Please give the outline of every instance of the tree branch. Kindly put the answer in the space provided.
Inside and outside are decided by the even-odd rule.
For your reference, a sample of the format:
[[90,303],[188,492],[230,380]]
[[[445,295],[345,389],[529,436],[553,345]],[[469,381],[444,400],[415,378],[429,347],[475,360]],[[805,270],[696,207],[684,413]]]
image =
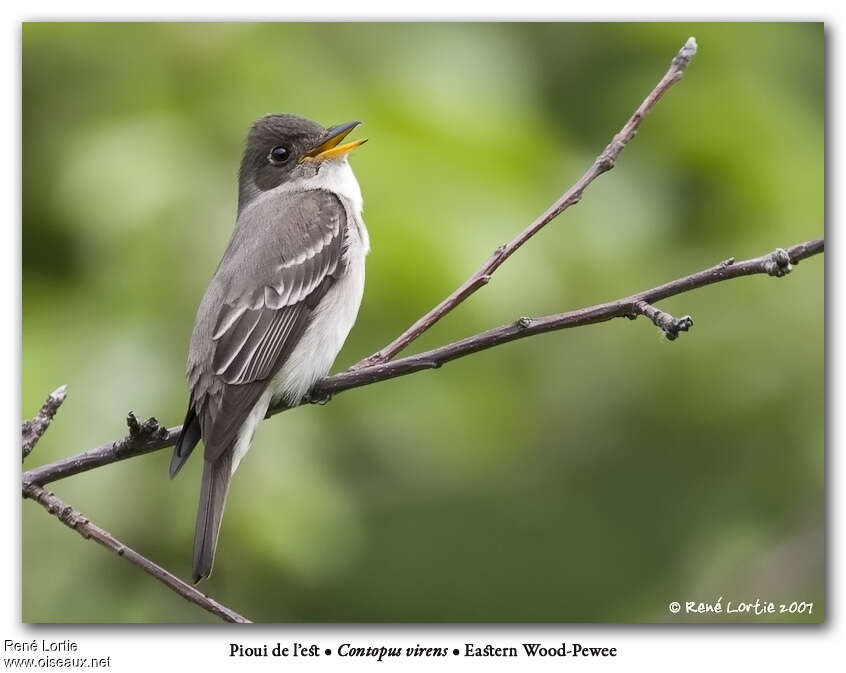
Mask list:
[[[711,284],[744,276],[759,274],[785,276],[800,260],[824,252],[824,239],[820,238],[795,245],[786,250],[780,248],[772,253],[737,263],[732,258],[712,267],[621,299],[568,312],[535,318],[523,317],[513,322],[419,354],[334,375],[318,382],[313,390],[313,395],[326,397],[342,391],[401,376],[425,369],[437,368],[450,361],[512,341],[547,332],[595,324],[617,317],[634,317],[645,314],[640,305],[649,304]],[[284,411],[284,406],[270,410],[269,415]]]
[[85,539],[91,539],[103,546],[155,578],[183,598],[227,622],[250,623],[246,618],[209,597],[113,537],[110,533],[92,523],[80,513],[40,486],[24,481],[23,486],[23,495],[39,503],[51,514],[55,516],[64,524],[77,532]]
[[453,309],[490,281],[492,274],[519,248],[546,225],[571,206],[579,202],[585,189],[598,177],[613,168],[618,157],[635,135],[645,116],[671,87],[682,78],[683,72],[698,50],[695,38],[690,37],[671,62],[669,69],[585,173],[554,203],[539,217],[511,241],[497,248],[489,259],[458,288],[386,346],[351,367],[353,371],[389,361]]
[[139,424],[134,414],[130,412],[127,418],[129,434],[121,439],[110,442],[88,451],[24,472],[23,480],[32,484],[42,485],[118,461],[173,446],[178,438],[182,426],[165,428],[153,417]]
[[[788,273],[799,261],[824,252],[824,239],[820,238],[802,243],[745,261],[735,262],[732,257],[715,266],[644,291],[613,301],[567,312],[535,318],[523,317],[510,324],[501,326],[425,352],[388,362],[346,371],[323,379],[317,383],[312,392],[314,398],[325,398],[352,389],[428,369],[437,368],[450,361],[509,342],[547,332],[595,324],[619,317],[647,316],[667,333],[661,318],[650,317],[650,309],[671,320],[675,319],[651,306],[661,300],[712,284],[750,275],[763,274],[779,277]],[[125,459],[173,446],[182,427],[164,428],[151,418],[139,427],[147,429],[91,450],[28,471],[23,474],[24,483],[41,485]],[[279,404],[268,411],[268,418],[289,408]],[[693,321],[687,315],[688,329]]]
[[181,431],[181,426],[166,428],[160,425],[154,417],[137,426],[143,430],[133,433],[133,424],[129,421],[136,418],[130,411],[127,421],[131,432],[121,439],[106,443],[98,447],[24,472],[22,478],[24,482],[40,486],[93,469],[116,462],[173,446]]
[[[80,513],[28,477],[29,472],[24,472],[22,479],[22,495],[40,504],[64,524],[77,532],[85,539],[92,539],[155,578],[186,600],[228,622],[249,623],[248,619],[204,594],[136,551],[118,540],[107,531],[92,523]],[[128,451],[137,456],[144,452],[142,447],[164,441],[175,442],[178,433],[172,437],[152,418],[140,425],[135,416],[130,412],[127,419],[130,435],[108,446],[114,456],[122,456]],[[56,412],[66,398],[68,388],[64,385],[50,394],[36,417],[22,423],[23,449],[24,459],[29,454],[46,431]],[[76,466],[85,465],[85,454],[71,458],[69,463]],[[74,474],[89,468],[69,472]]]
[[36,416],[32,419],[22,423],[22,460],[26,459],[46,431],[59,408],[66,398],[67,394],[67,387],[63,384],[49,395]]

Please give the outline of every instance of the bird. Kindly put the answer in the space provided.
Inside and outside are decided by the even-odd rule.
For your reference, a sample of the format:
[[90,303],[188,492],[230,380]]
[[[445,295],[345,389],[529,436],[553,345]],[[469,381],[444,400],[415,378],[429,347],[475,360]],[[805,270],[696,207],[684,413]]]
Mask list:
[[361,189],[349,163],[349,153],[367,140],[341,141],[362,122],[354,121],[326,128],[308,119],[290,114],[270,114],[251,124],[240,164],[237,213],[234,232],[199,304],[187,356],[188,408],[170,463],[170,478],[175,477],[201,439],[205,450],[193,552],[193,580],[195,584],[211,575],[225,503],[232,476],[248,450],[257,427],[272,404],[297,405],[329,371],[356,319],[363,295],[365,259],[370,249],[369,235],[362,217],[363,202]]

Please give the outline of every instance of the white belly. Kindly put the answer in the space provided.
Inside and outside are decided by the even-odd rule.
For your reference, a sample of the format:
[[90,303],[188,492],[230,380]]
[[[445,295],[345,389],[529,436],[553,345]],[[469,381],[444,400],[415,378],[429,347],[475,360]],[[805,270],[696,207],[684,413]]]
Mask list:
[[356,319],[363,294],[365,257],[369,248],[366,230],[360,218],[355,218],[349,229],[348,261],[346,273],[331,287],[315,309],[312,320],[288,358],[253,409],[239,432],[232,463],[233,474],[249,448],[255,429],[264,417],[271,402],[275,397],[291,405],[297,405],[318,380],[326,376],[343,345]]
[[363,293],[364,281],[364,255],[360,245],[354,251],[351,244],[347,273],[331,287],[316,308],[311,322],[294,350],[272,382],[273,396],[280,396],[286,403],[293,404],[299,403],[315,382],[326,375],[342,347],[356,319]]

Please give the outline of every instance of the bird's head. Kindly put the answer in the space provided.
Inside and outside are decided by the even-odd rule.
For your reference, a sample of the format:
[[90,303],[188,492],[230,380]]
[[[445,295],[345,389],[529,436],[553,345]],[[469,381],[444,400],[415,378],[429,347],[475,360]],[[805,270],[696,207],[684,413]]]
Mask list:
[[276,114],[265,116],[254,122],[248,134],[239,174],[239,211],[261,193],[273,189],[286,182],[313,177],[328,162],[346,161],[346,155],[367,140],[361,139],[345,143],[340,143],[360,122],[354,121],[334,126],[328,129],[313,121],[289,114]]

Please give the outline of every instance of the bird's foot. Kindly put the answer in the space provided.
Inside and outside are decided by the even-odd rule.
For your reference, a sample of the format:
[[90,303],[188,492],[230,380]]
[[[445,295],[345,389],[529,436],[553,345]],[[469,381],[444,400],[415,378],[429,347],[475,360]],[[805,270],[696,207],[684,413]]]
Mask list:
[[332,398],[332,394],[322,394],[315,392],[309,392],[303,399],[303,403],[324,405],[328,403]]

